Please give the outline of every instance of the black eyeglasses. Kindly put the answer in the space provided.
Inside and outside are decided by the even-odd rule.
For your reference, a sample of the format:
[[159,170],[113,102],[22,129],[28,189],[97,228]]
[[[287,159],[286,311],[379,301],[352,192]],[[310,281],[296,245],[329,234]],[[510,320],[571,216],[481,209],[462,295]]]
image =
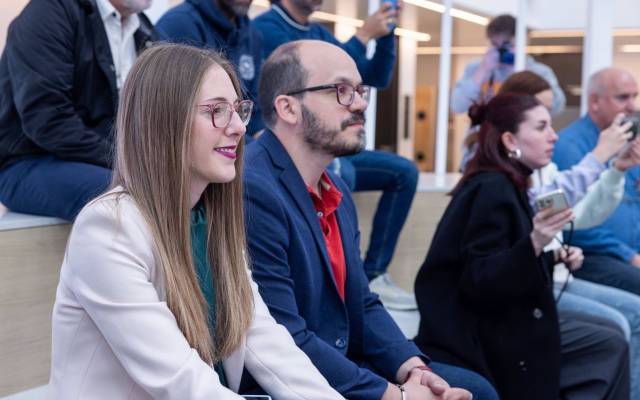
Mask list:
[[370,90],[371,90],[370,86],[364,85],[359,85],[355,86],[345,83],[338,83],[334,84],[331,84],[298,89],[285,94],[291,96],[298,94],[311,91],[331,90],[335,90],[337,101],[340,105],[347,106],[351,106],[355,98],[356,91],[365,101],[369,101]]
[[242,122],[246,126],[249,122],[253,107],[253,102],[250,100],[239,100],[232,103],[224,101],[211,104],[201,104],[197,106],[208,108],[207,109],[211,116],[211,120],[214,127],[219,128],[224,128],[228,126],[231,120],[234,111],[237,112]]

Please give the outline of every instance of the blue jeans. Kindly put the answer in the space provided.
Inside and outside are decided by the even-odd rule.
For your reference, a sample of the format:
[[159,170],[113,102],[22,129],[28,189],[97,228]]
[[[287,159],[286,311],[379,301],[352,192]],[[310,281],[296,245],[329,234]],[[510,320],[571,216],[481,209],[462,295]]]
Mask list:
[[448,382],[451,387],[457,387],[464,388],[473,394],[473,400],[498,400],[499,396],[491,384],[482,376],[470,370],[446,364],[435,362],[431,362],[429,365],[434,372]]
[[383,191],[374,216],[369,244],[364,263],[364,270],[370,280],[386,272],[393,256],[400,233],[408,215],[416,190],[418,179],[418,171],[414,163],[393,153],[378,151],[363,151],[355,155],[340,158],[339,174],[352,191]]
[[73,220],[85,204],[108,188],[111,178],[111,170],[109,169],[86,163],[62,160],[52,156],[41,156],[22,160],[0,170],[0,201],[11,211],[62,218],[68,220]]
[[629,263],[614,257],[604,255],[590,254],[585,254],[585,258],[582,267],[573,273],[575,276],[581,279],[613,287],[640,295],[640,268],[634,267]]
[[640,400],[640,296],[618,289],[578,279],[575,279],[569,283],[565,292],[558,303],[558,310],[568,310],[604,318],[611,320],[621,327],[629,343],[631,380],[631,400]]

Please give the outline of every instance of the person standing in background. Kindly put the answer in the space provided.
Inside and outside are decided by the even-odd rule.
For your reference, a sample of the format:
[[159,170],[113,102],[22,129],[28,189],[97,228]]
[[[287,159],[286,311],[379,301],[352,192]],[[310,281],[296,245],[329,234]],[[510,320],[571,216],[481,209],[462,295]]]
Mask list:
[[[498,93],[500,86],[509,76],[515,72],[514,67],[515,58],[514,49],[514,43],[516,24],[515,18],[510,15],[500,15],[491,20],[486,29],[486,33],[491,45],[481,60],[474,61],[467,65],[462,78],[456,82],[451,98],[451,108],[454,113],[466,113],[473,103],[487,102]],[[527,56],[525,63],[525,69],[535,73],[547,81],[551,88],[552,94],[552,103],[551,112],[553,116],[564,110],[566,101],[565,95],[558,82],[556,75],[550,67],[537,61],[532,56]]]

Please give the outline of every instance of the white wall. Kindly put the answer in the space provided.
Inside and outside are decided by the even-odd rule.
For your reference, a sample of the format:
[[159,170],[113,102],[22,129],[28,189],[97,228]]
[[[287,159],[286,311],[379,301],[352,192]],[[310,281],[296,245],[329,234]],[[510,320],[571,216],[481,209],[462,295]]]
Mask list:
[[10,23],[19,13],[24,7],[27,4],[28,0],[2,0],[0,3],[0,50],[4,49],[4,47],[6,40],[7,31]]
[[[537,29],[583,29],[586,24],[586,13],[588,0],[529,0],[529,17],[527,22],[530,27]],[[614,28],[640,28],[640,0],[596,0],[608,2],[614,9]],[[516,15],[518,0],[455,0],[455,6],[459,6],[492,16],[507,13]]]

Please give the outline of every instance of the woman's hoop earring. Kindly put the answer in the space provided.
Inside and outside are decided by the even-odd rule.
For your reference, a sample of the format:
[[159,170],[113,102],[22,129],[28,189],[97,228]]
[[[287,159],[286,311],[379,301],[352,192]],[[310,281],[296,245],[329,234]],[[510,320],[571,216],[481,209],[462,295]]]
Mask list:
[[519,159],[521,158],[522,154],[521,150],[518,148],[514,149],[516,150],[512,150],[508,152],[508,155],[510,158]]

